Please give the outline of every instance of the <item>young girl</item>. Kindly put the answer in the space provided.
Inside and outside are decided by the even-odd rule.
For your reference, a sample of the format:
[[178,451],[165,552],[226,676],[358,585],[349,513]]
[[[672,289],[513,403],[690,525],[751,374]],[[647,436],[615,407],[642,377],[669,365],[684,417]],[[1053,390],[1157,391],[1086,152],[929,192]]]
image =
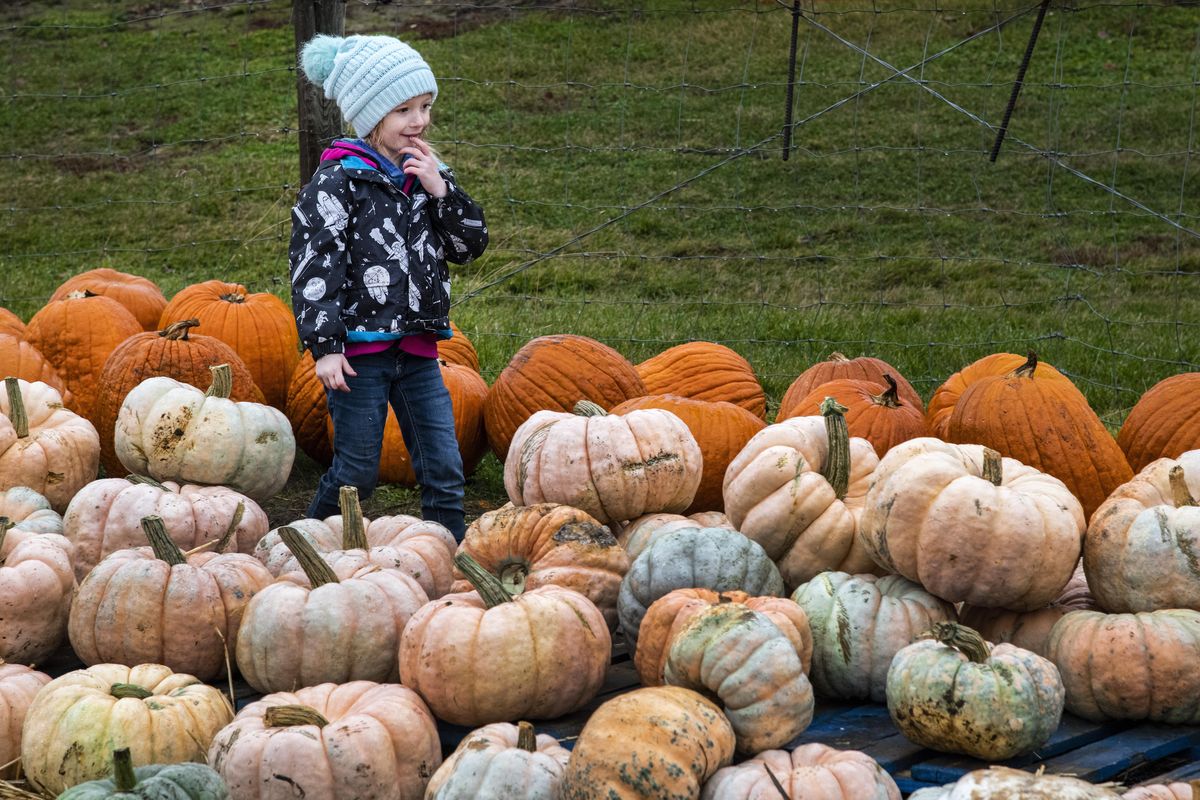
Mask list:
[[301,341],[316,359],[316,374],[324,385],[334,429],[334,462],[321,479],[307,516],[319,519],[337,513],[339,487],[353,484],[364,499],[376,486],[388,404],[394,409],[422,492],[422,516],[445,525],[460,541],[464,535],[463,476],[450,399],[437,362],[437,340],[451,337],[448,313],[450,277],[446,260],[464,264],[482,254],[489,240],[482,210],[456,183],[453,173],[439,161],[424,139],[438,86],[428,65],[413,48],[389,36],[316,37],[302,48],[301,65],[306,77],[333,99],[361,139],[336,139],[322,155],[322,164],[299,195],[293,214],[290,256],[293,305]]

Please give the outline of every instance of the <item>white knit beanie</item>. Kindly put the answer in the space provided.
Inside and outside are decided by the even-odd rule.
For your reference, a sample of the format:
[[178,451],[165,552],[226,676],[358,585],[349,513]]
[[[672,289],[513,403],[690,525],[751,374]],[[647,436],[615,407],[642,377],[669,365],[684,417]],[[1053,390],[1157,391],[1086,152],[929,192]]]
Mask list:
[[432,70],[415,49],[392,37],[355,35],[343,38],[319,34],[304,45],[300,58],[302,70],[312,83],[322,86],[326,97],[335,100],[344,117],[353,127],[360,138],[366,136],[386,114],[405,101],[428,92],[436,98],[438,90]]

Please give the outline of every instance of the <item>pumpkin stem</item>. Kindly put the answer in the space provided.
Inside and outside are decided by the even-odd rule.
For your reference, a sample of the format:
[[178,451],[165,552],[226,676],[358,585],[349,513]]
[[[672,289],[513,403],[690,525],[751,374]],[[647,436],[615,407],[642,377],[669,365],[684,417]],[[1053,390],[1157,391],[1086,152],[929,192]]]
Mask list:
[[84,299],[99,296],[98,294],[87,289],[75,290],[64,295],[62,299]]
[[151,697],[153,693],[141,686],[135,684],[123,683],[114,683],[110,688],[110,695],[119,699],[128,698],[145,699]]
[[971,661],[975,663],[985,663],[989,656],[990,651],[987,643],[978,632],[964,625],[950,622],[936,622],[929,631],[923,634],[921,638],[932,638],[947,646],[955,649],[964,654]]
[[161,517],[152,515],[141,519],[141,526],[149,541],[156,558],[173,566],[186,564],[186,558],[183,552],[169,536]]
[[774,773],[765,762],[763,766],[774,786],[784,800],[792,800]]
[[219,295],[219,299],[227,302],[236,303],[244,303],[246,296],[242,291],[242,287],[239,286],[236,291],[225,294]]
[[330,724],[324,716],[314,709],[308,706],[296,704],[287,704],[269,707],[264,714],[264,724],[268,727],[285,727],[309,725],[324,727]]
[[[5,516],[0,516],[0,554],[3,554],[3,546],[8,531],[14,526],[9,517]],[[3,566],[6,558],[0,555],[0,566]],[[0,658],[0,666],[4,663]]]
[[1020,377],[1027,377],[1032,378],[1039,363],[1037,355],[1035,351],[1029,351],[1027,355],[1027,361],[1021,366],[1016,369],[1013,374]]
[[308,579],[313,589],[329,583],[339,583],[338,578],[330,566],[319,555],[310,542],[306,539],[294,528],[290,526],[284,526],[279,531],[280,538],[288,549],[297,560]]
[[189,328],[198,327],[201,322],[196,318],[189,318],[191,319],[182,320],[169,325],[164,329],[157,332],[159,336],[172,341],[188,341]]
[[573,409],[574,414],[587,417],[606,416],[607,412],[599,405],[587,399],[582,399],[576,403]]
[[844,499],[848,491],[850,468],[849,434],[844,415],[848,409],[831,397],[826,397],[820,406],[820,414],[825,417],[828,442],[828,456],[821,472],[834,490],[836,497],[840,500]]
[[232,372],[228,363],[209,367],[213,377],[213,381],[206,393],[206,397],[213,397],[225,399],[229,398],[232,391]]
[[505,589],[502,583],[467,553],[463,552],[454,556],[454,564],[465,576],[483,600],[487,608],[493,608],[505,602],[512,602],[513,598]]
[[985,446],[983,454],[984,458],[983,464],[982,477],[996,486],[1001,486],[1003,479],[1003,470],[1002,457],[1000,453]]
[[113,779],[117,793],[127,793],[132,791],[138,783],[134,770],[131,754],[129,748],[122,748],[113,751]]
[[1189,786],[1192,791],[1192,800],[1200,800],[1200,779],[1195,779],[1189,782]]
[[245,511],[245,505],[243,501],[239,501],[231,518],[230,522],[220,540],[218,540],[214,548],[214,552],[219,553],[223,553],[229,544],[237,529],[243,519]]
[[527,721],[520,721],[518,724],[518,732],[517,747],[527,752],[536,752],[536,737],[534,725]]
[[847,362],[851,360],[847,356],[842,353],[838,351],[833,351],[826,360],[830,362]]
[[1192,496],[1187,485],[1184,470],[1181,465],[1177,464],[1169,470],[1169,480],[1174,502],[1176,507],[1191,506],[1197,506],[1197,501]]
[[872,396],[872,401],[877,405],[882,405],[891,408],[896,408],[900,406],[900,400],[898,394],[898,385],[894,377],[889,374],[884,374],[884,380],[888,383],[888,388],[882,393],[878,395]]
[[514,597],[524,592],[526,579],[529,571],[527,562],[522,561],[514,561],[514,562],[503,565],[499,572],[498,579],[508,593]]
[[342,516],[343,534],[342,549],[368,549],[362,509],[359,500],[357,487],[352,486],[341,486],[339,494],[339,504]]
[[8,417],[18,437],[23,438],[27,437],[29,433],[28,417],[20,390],[19,380],[15,377],[5,377],[5,385],[9,406]]
[[135,484],[149,485],[161,490],[169,492],[170,490],[162,483],[148,476],[144,476],[135,474],[130,474],[124,477],[129,482]]

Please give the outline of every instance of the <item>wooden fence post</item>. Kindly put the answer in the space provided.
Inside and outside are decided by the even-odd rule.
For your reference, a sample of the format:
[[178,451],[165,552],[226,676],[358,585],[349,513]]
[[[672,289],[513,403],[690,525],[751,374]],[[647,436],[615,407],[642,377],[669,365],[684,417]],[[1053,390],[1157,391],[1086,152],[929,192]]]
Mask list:
[[[329,141],[341,134],[342,128],[341,114],[334,101],[325,98],[322,88],[310,83],[297,67],[298,117],[300,186],[306,184],[317,169],[321,152]],[[292,11],[296,50],[296,63],[299,64],[299,54],[303,44],[317,34],[342,36],[344,32],[345,10],[346,0],[293,0]]]

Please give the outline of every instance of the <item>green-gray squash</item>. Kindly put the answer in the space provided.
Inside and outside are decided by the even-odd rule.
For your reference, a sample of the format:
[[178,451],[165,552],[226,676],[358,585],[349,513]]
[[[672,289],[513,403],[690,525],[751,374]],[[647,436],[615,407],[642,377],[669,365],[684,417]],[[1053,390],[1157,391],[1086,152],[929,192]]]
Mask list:
[[228,800],[230,795],[225,783],[213,769],[202,763],[157,764],[134,769],[129,749],[124,748],[113,752],[113,777],[79,784],[58,795],[57,800]]
[[887,704],[892,720],[907,738],[928,748],[946,752],[962,753],[990,761],[1001,761],[1036,749],[1045,743],[1059,726],[1066,692],[1055,664],[1029,651],[1004,643],[991,648],[974,630],[955,623],[935,623],[930,637],[901,649],[894,658],[887,679]]

